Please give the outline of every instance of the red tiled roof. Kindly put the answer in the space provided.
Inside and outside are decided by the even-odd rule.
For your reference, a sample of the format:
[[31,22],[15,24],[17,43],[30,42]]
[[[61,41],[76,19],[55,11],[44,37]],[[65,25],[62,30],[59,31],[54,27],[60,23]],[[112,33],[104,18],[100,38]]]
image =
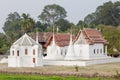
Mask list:
[[[38,32],[38,41],[41,42],[47,42],[47,41],[52,34],[51,32]],[[36,39],[36,33],[32,34],[30,35],[35,41]]]
[[[61,47],[68,46],[70,41],[70,34],[64,34],[58,33],[60,34],[54,34],[56,46],[57,45]],[[53,34],[48,40],[46,44],[45,45],[46,48],[49,44],[50,45],[51,42],[53,38]],[[74,35],[73,38],[74,39],[75,39]]]
[[80,30],[75,40],[73,41],[76,42],[82,32],[83,36],[84,34],[84,37],[88,43],[88,44],[101,43],[108,44],[107,40],[105,40],[101,32],[95,29],[83,29],[85,30]]

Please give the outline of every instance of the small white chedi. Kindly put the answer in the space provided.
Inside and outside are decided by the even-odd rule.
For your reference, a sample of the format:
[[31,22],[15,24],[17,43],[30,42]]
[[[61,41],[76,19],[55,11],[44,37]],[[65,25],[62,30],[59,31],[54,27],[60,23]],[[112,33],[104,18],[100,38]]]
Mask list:
[[42,47],[38,42],[38,34],[36,37],[36,41],[35,41],[25,33],[22,37],[15,42],[13,44],[10,49],[10,56],[8,56],[8,67],[30,67],[43,66],[42,55]]
[[74,47],[72,39],[72,34],[70,37],[70,42],[68,47],[66,57],[65,55],[65,60],[75,60],[75,56],[76,58],[75,54]]
[[54,36],[53,34],[53,39],[51,45],[47,47],[47,57],[46,55],[45,59],[50,59],[54,60],[55,58],[55,60],[59,59],[63,59],[64,58],[62,54],[61,56],[61,48],[60,47],[56,45]]

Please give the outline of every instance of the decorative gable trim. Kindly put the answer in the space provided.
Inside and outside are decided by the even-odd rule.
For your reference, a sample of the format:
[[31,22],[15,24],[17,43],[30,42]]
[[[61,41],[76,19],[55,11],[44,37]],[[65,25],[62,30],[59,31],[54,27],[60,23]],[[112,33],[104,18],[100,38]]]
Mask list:
[[81,33],[80,35],[74,44],[87,44],[87,42],[82,32]]

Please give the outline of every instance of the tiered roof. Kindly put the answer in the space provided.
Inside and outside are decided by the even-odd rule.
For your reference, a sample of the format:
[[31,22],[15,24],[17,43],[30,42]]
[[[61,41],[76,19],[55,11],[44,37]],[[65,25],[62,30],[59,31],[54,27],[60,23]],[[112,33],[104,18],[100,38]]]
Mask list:
[[[54,34],[55,42],[55,44],[61,47],[68,46],[70,41],[70,34],[64,34],[58,33],[60,34]],[[53,39],[53,35],[52,34],[45,45],[46,48],[48,45],[50,45],[50,44]],[[74,35],[73,38],[74,39],[75,39]]]
[[80,30],[75,40],[73,41],[76,42],[81,34],[82,33],[84,37],[84,38],[87,42],[89,44],[99,43],[108,44],[107,40],[105,40],[102,34],[99,30],[93,29],[83,29],[85,30]]

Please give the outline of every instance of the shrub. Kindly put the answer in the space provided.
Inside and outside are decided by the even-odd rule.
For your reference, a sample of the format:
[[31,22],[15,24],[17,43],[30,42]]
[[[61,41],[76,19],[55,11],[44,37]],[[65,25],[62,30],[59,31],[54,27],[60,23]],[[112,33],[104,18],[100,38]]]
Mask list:
[[118,53],[113,53],[115,54],[110,54],[111,57],[115,57],[116,58],[120,56],[120,54]]
[[118,79],[120,79],[120,74],[116,69],[116,75],[114,77]]
[[76,64],[75,69],[75,71],[78,72],[78,68],[79,68]]

